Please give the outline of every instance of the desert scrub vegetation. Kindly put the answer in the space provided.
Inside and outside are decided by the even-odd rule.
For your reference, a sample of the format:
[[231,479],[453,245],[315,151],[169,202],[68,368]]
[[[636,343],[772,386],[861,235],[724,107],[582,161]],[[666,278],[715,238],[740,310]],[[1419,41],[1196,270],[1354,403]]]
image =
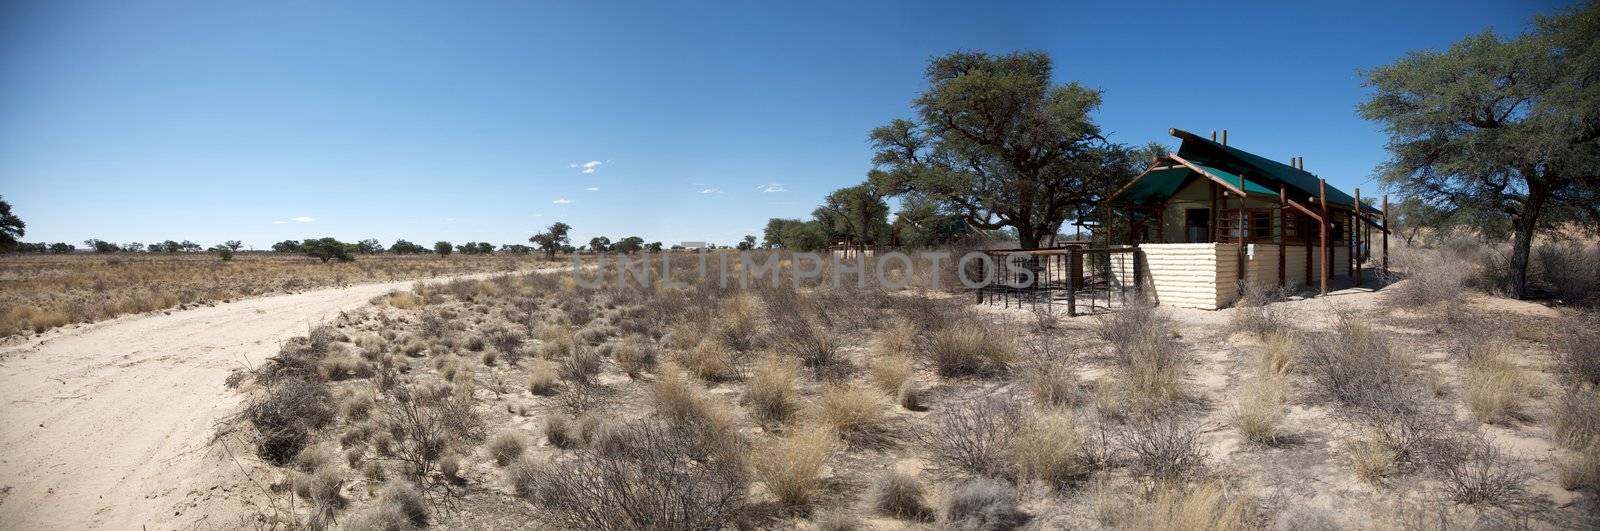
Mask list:
[[[429,526],[468,526],[509,510],[538,525],[565,528],[816,528],[895,525],[1001,528],[1023,524],[1051,528],[1171,526],[1178,528],[1265,527],[1282,500],[1260,482],[1297,471],[1273,470],[1274,462],[1320,463],[1330,485],[1367,480],[1379,485],[1351,496],[1362,504],[1385,501],[1387,484],[1417,481],[1450,506],[1526,511],[1557,473],[1531,478],[1504,472],[1523,463],[1519,449],[1475,445],[1472,430],[1535,429],[1532,418],[1486,424],[1475,422],[1467,401],[1468,359],[1488,359],[1436,339],[1454,328],[1398,335],[1353,315],[1320,314],[1316,325],[1282,322],[1219,355],[1215,345],[1239,331],[1222,319],[1197,327],[1180,311],[1143,306],[1041,326],[1035,312],[975,307],[961,294],[800,285],[721,286],[683,276],[684,286],[583,288],[564,274],[546,272],[424,286],[391,295],[292,341],[240,385],[262,409],[260,428],[244,419],[238,431],[274,450],[260,454],[269,478],[296,501],[293,522],[399,522],[407,518],[383,493],[397,484],[415,493]],[[1566,375],[1547,400],[1527,394],[1519,411],[1539,415],[1548,402],[1552,432],[1570,440],[1558,453],[1566,483],[1585,497],[1594,483],[1594,393]],[[1101,492],[1119,492],[1117,504],[1139,507],[1138,513],[1094,509]],[[1431,368],[1413,352],[1443,352]],[[1442,394],[1431,392],[1429,371],[1440,374]],[[1543,373],[1527,364],[1522,374],[1535,383]]]
[[74,323],[96,322],[121,315],[225,302],[245,297],[354,283],[419,279],[458,274],[516,270],[533,264],[527,256],[481,256],[448,258],[402,255],[371,255],[351,263],[325,263],[305,256],[241,252],[230,261],[220,261],[210,255],[0,255],[0,337],[35,332]]

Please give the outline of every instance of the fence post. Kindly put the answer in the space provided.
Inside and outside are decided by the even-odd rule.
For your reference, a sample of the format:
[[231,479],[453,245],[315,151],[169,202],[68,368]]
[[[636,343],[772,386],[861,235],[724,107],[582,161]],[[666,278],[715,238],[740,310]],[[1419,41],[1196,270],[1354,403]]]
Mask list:
[[1068,286],[1068,303],[1069,317],[1074,317],[1077,315],[1076,310],[1076,303],[1077,293],[1081,280],[1080,276],[1073,266],[1076,264],[1081,264],[1081,257],[1074,248],[1069,247],[1066,251]]

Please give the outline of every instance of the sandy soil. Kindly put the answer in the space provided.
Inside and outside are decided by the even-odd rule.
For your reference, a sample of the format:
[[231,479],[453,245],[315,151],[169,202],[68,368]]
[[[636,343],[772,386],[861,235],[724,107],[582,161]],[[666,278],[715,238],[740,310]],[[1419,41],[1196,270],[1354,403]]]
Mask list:
[[0,479],[0,529],[166,528],[233,527],[239,524],[241,490],[256,488],[227,457],[209,445],[216,421],[238,411],[241,394],[228,391],[224,383],[232,370],[256,366],[278,351],[281,341],[304,334],[315,324],[390,291],[410,288],[412,281],[360,285],[245,300],[184,311],[121,318],[97,324],[57,330],[21,344],[0,348]]

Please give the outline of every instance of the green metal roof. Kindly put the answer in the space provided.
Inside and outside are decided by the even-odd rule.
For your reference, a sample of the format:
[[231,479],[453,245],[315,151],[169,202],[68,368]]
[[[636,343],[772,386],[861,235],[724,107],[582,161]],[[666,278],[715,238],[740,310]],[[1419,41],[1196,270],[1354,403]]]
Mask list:
[[[1238,188],[1243,175],[1243,189],[1248,195],[1278,196],[1280,184],[1289,190],[1291,199],[1300,200],[1318,195],[1319,179],[1311,173],[1230,146],[1226,146],[1174,128],[1171,133],[1183,141],[1177,153],[1179,157]],[[1117,196],[1117,200],[1135,204],[1153,204],[1166,201],[1193,178],[1203,178],[1187,166],[1149,171]],[[1329,204],[1349,207],[1356,203],[1352,196],[1330,185],[1327,189],[1327,200]],[[1363,204],[1363,211],[1378,213],[1377,209]]]

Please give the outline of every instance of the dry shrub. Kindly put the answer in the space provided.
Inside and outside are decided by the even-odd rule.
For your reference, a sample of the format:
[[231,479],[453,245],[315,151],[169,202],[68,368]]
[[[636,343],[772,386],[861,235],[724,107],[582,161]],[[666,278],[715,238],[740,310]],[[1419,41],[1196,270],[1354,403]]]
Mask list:
[[1017,359],[1016,348],[1011,335],[999,329],[994,325],[973,319],[960,321],[949,327],[933,332],[921,351],[941,377],[950,378],[974,375],[994,374],[1008,369]]
[[748,355],[764,347],[767,341],[759,325],[759,301],[754,294],[740,293],[722,300],[720,313],[712,322],[712,337],[726,349]]
[[298,455],[309,443],[315,431],[333,421],[334,413],[330,405],[331,397],[326,387],[322,382],[293,377],[285,377],[274,380],[264,396],[245,408],[244,415],[252,424],[257,434],[256,443],[257,455],[270,463],[281,465]]
[[823,390],[816,404],[815,416],[817,420],[831,427],[846,441],[854,445],[879,446],[889,443],[893,437],[886,412],[888,408],[880,395],[872,390],[861,386],[845,384]]
[[602,356],[592,348],[581,348],[574,351],[566,358],[560,361],[558,372],[561,379],[568,381],[575,387],[591,386],[595,384],[595,377],[601,372],[603,360]]
[[924,521],[933,519],[934,513],[925,501],[924,489],[916,478],[890,469],[876,480],[868,494],[868,503],[876,514],[897,518]]
[[553,360],[560,359],[570,356],[574,349],[574,338],[563,330],[553,326],[542,330],[539,339],[539,355],[544,358]]
[[604,455],[589,449],[578,449],[572,459],[545,465],[533,463],[525,467],[518,463],[512,483],[543,509],[556,526],[577,529],[720,529],[731,525],[743,509],[748,482],[743,465],[736,456],[699,447],[701,440],[692,433],[656,422],[642,421],[622,426],[618,453]]
[[1280,426],[1286,415],[1285,403],[1288,395],[1288,380],[1284,375],[1272,372],[1270,368],[1263,368],[1253,375],[1242,385],[1235,403],[1229,411],[1228,422],[1248,441],[1260,444],[1276,444],[1280,436]]
[[1502,450],[1487,441],[1474,440],[1465,444],[1461,454],[1443,462],[1439,468],[1446,494],[1457,504],[1494,507],[1504,509],[1517,509],[1535,500],[1527,489],[1527,484],[1532,477],[1525,464],[1506,456]]
[[810,425],[797,428],[785,435],[757,448],[751,459],[751,467],[755,477],[775,496],[780,504],[792,511],[802,511],[810,506],[822,483],[821,471],[835,437],[831,429],[825,426]]
[[323,379],[330,381],[338,381],[353,378],[365,378],[372,375],[372,370],[370,365],[361,359],[353,356],[345,355],[339,355],[323,358],[319,363],[318,368]]
[[782,423],[789,419],[796,409],[796,394],[795,383],[798,377],[799,363],[790,359],[768,356],[757,362],[744,398],[755,417],[765,422]]
[[723,403],[708,397],[696,389],[681,369],[669,364],[662,367],[662,372],[652,384],[651,389],[657,415],[676,428],[695,434],[700,439],[699,445],[706,448],[714,448],[728,451],[742,444],[740,436],[735,428],[735,414]]
[[1175,338],[1175,326],[1169,318],[1145,301],[1128,304],[1121,310],[1100,318],[1098,334],[1110,344],[1113,363],[1110,386],[1102,390],[1116,397],[1114,401],[1103,401],[1103,405],[1110,405],[1112,413],[1129,410],[1139,415],[1162,409],[1188,395],[1183,381],[1186,362],[1182,355],[1182,347]]
[[432,393],[410,384],[396,386],[380,408],[395,440],[391,452],[395,458],[408,466],[408,472],[413,479],[420,480],[427,478],[447,449],[461,443],[475,443],[485,438],[485,423],[473,408],[473,402],[470,398]]
[[907,357],[916,353],[918,328],[912,321],[902,319],[898,319],[877,333],[871,346],[872,352],[876,357]]
[[1069,408],[1078,401],[1080,383],[1077,371],[1073,365],[1062,360],[1052,360],[1047,362],[1031,364],[1028,368],[1025,383],[1038,404],[1045,407]]
[[1600,387],[1589,385],[1567,387],[1552,406],[1551,430],[1556,439],[1557,443],[1569,448],[1580,449],[1600,442]]
[[1287,297],[1282,288],[1262,286],[1257,284],[1245,284],[1240,297],[1236,303],[1231,318],[1232,327],[1236,330],[1246,332],[1263,338],[1280,332],[1287,327],[1286,317],[1275,303],[1283,300]]
[[1566,319],[1559,324],[1554,347],[1557,353],[1560,369],[1569,381],[1578,384],[1591,384],[1600,385],[1600,315],[1579,315]]
[[1386,408],[1398,401],[1405,401],[1419,395],[1417,382],[1411,377],[1409,360],[1392,350],[1386,341],[1367,325],[1348,313],[1340,313],[1332,330],[1311,335],[1303,342],[1300,355],[1296,357],[1297,364],[1304,370],[1319,394],[1344,406],[1356,408]]
[[339,403],[339,410],[340,416],[347,423],[361,421],[367,419],[375,403],[375,396],[371,390],[363,389],[358,389],[347,393]]
[[1013,452],[1019,478],[1037,481],[1056,488],[1063,488],[1080,482],[1092,474],[1096,464],[1087,450],[1084,438],[1077,428],[1071,416],[1064,414],[1047,414],[1031,418],[1017,436]]
[[1403,280],[1386,287],[1382,301],[1388,308],[1399,309],[1456,303],[1465,298],[1468,281],[1476,274],[1472,267],[1464,267],[1467,262],[1450,252],[1414,249],[1394,253],[1391,259],[1393,263],[1392,270],[1403,275]]
[[1503,354],[1503,350],[1497,343],[1466,363],[1465,396],[1466,405],[1477,420],[1487,423],[1505,423],[1525,418],[1523,401],[1530,395],[1532,383],[1521,369]]
[[942,512],[940,524],[947,529],[1005,530],[1018,528],[1027,522],[1028,516],[1018,509],[1015,489],[1006,483],[988,478],[974,478],[959,485],[949,494]]
[[558,367],[548,362],[540,362],[529,369],[527,381],[528,388],[532,394],[542,396],[553,396],[558,392],[559,386],[557,382],[558,378]]
[[1534,249],[1530,260],[1529,283],[1549,293],[1556,298],[1579,303],[1592,302],[1600,292],[1600,249],[1577,242],[1560,242],[1542,245]]
[[1128,456],[1130,469],[1136,475],[1159,481],[1179,481],[1196,475],[1204,469],[1206,456],[1201,444],[1202,425],[1190,416],[1174,411],[1161,412],[1131,418],[1118,437],[1118,448]]
[[1219,481],[1211,480],[1194,485],[1164,484],[1125,512],[1128,517],[1118,522],[1117,529],[1153,529],[1179,531],[1238,530],[1261,529],[1254,503],[1244,496],[1230,492],[1226,485]]
[[498,466],[506,466],[523,454],[526,444],[524,437],[518,433],[510,431],[502,431],[495,434],[488,442],[488,452]]
[[929,461],[947,475],[962,475],[1011,479],[1016,471],[1010,458],[1024,419],[1021,406],[1012,399],[990,396],[955,403],[935,417],[927,429],[919,433],[919,438],[930,454]]
[[571,420],[564,416],[558,415],[548,416],[542,430],[550,446],[565,449],[573,447],[577,442],[572,431]]
[[837,379],[847,375],[853,370],[849,360],[840,353],[842,347],[834,334],[823,325],[813,322],[799,312],[792,312],[783,316],[774,315],[773,323],[777,340],[776,346],[780,351],[796,356],[804,367],[821,379]]
[[1595,442],[1577,449],[1574,455],[1559,461],[1558,481],[1564,488],[1571,489],[1586,488],[1592,490],[1600,490],[1600,442]]
[[612,358],[618,365],[630,378],[638,379],[646,372],[655,370],[658,356],[655,345],[651,342],[643,339],[634,338],[622,342],[615,347],[612,353]]
[[501,355],[506,358],[507,362],[514,365],[520,360],[524,340],[521,335],[505,327],[494,327],[484,332],[483,340]]

